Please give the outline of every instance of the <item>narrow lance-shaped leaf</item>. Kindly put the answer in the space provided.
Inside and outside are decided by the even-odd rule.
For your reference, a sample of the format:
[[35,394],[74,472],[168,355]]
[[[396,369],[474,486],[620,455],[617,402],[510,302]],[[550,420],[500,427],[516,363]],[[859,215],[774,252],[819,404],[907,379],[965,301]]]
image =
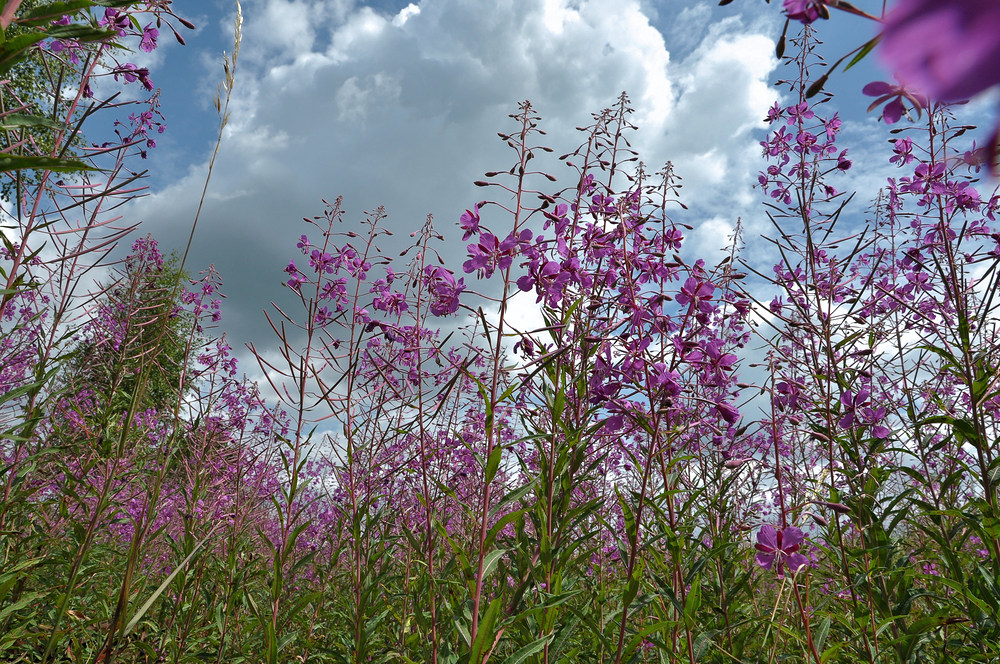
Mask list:
[[63,159],[40,156],[30,156],[7,154],[0,154],[0,172],[8,172],[20,170],[46,170],[56,172],[100,171],[100,169],[79,160]]

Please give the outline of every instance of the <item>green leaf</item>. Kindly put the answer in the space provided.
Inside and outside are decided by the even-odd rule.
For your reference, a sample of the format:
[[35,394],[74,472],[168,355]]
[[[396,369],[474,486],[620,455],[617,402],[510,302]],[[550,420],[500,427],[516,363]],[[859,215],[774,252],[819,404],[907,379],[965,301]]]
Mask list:
[[581,621],[579,616],[573,615],[559,627],[558,632],[553,634],[554,638],[552,646],[549,650],[551,657],[558,657],[566,647],[571,636],[573,636]]
[[19,35],[4,42],[0,47],[0,74],[4,74],[17,64],[27,58],[28,49],[47,38],[44,32],[32,32],[31,33]]
[[16,19],[16,23],[22,25],[44,25],[53,19],[58,19],[65,15],[74,15],[81,10],[94,6],[94,2],[90,0],[69,0],[44,4],[28,11]]
[[134,6],[140,4],[138,0],[93,0],[94,5],[106,7],[125,7]]
[[502,606],[504,600],[500,597],[496,597],[489,605],[479,622],[476,635],[475,641],[472,645],[469,660],[470,664],[479,664],[492,645],[495,639],[494,624]]
[[191,552],[167,577],[142,606],[127,624],[122,636],[127,636],[135,627],[156,600],[164,591],[181,571],[185,569],[200,549],[211,536],[214,532],[214,527],[195,547]]
[[0,622],[5,621],[9,615],[22,609],[36,602],[45,595],[42,593],[27,593],[11,604],[0,610]]
[[64,26],[59,25],[51,26],[47,29],[47,37],[57,39],[72,39],[78,41],[113,41],[117,36],[117,32],[103,28],[96,28],[83,24],[72,24]]
[[821,664],[831,660],[846,644],[845,642],[840,642],[830,647],[831,648],[822,653],[820,658]]
[[635,569],[629,579],[622,599],[622,603],[624,607],[629,607],[638,594],[640,586],[640,582],[642,575],[642,562],[641,559],[637,562]]
[[265,642],[267,650],[267,661],[271,664],[276,664],[278,660],[278,645],[276,632],[274,624],[269,621],[264,624],[265,632]]
[[485,469],[485,475],[484,484],[489,485],[495,477],[499,467],[502,455],[502,446],[497,443],[490,452]]
[[942,357],[955,371],[960,376],[962,369],[961,363],[950,353],[943,349],[929,345],[917,346],[917,350],[926,350]]
[[701,590],[700,577],[694,581],[686,598],[684,609],[684,619],[692,625],[694,624],[694,619],[701,604]]
[[631,535],[636,532],[636,521],[634,513],[622,494],[617,485],[615,487],[616,496],[622,510],[622,514],[625,522],[625,530],[626,534]]
[[996,579],[993,575],[987,568],[980,564],[977,566],[977,570],[991,596],[992,597],[986,599],[993,599],[990,603],[995,606],[1000,605],[1000,584],[999,586]]
[[845,72],[866,57],[874,48],[882,38],[878,36],[866,42],[859,52],[855,56],[844,68]]
[[831,620],[829,616],[823,617],[823,619],[817,629],[814,638],[815,647],[819,651],[821,651],[829,632],[831,625]]
[[506,552],[506,549],[497,549],[488,553],[484,558],[482,578],[485,579],[494,571],[499,561]]
[[457,617],[454,622],[456,630],[467,645],[471,645],[471,638],[467,626]]
[[533,484],[527,484],[519,488],[513,490],[504,495],[489,511],[490,517],[495,517],[507,504],[518,501],[530,492],[533,488]]
[[299,633],[298,631],[293,631],[284,635],[278,640],[276,649],[279,651],[283,650],[287,645],[293,641],[298,637]]
[[0,396],[0,404],[16,399],[25,394],[27,394],[45,384],[43,380],[18,387]]
[[976,606],[985,615],[991,615],[990,606],[980,598],[974,595],[970,589],[966,585],[944,577],[934,577],[935,581],[944,585],[954,590],[957,594]]
[[484,546],[487,547],[492,546],[496,538],[507,525],[523,517],[525,510],[516,510],[505,515],[495,522],[488,531]]
[[81,161],[48,157],[28,156],[8,154],[0,154],[0,172],[6,172],[31,169],[46,170],[56,172],[67,172],[96,171],[101,170]]
[[526,645],[508,657],[502,664],[521,664],[529,657],[539,652],[549,643],[553,640],[555,634],[549,634],[534,641]]
[[976,432],[974,423],[968,420],[960,419],[945,415],[935,415],[923,419],[919,424],[944,424],[950,427],[959,437],[961,442],[971,442],[975,445],[978,441],[978,436]]
[[64,124],[60,122],[54,121],[47,117],[34,115],[16,114],[11,114],[4,117],[0,123],[0,130],[4,130],[8,131],[30,127],[43,127],[51,129],[60,130],[65,128]]

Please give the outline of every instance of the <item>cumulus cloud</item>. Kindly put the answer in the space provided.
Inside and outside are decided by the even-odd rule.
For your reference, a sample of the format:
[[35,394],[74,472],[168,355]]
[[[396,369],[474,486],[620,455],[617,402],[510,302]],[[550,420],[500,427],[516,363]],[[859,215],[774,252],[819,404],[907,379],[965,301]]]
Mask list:
[[[265,332],[256,312],[280,295],[281,268],[294,253],[294,239],[307,230],[301,219],[322,212],[322,200],[345,194],[346,219],[357,221],[381,203],[388,210],[388,224],[403,240],[431,212],[454,248],[445,254],[459,270],[464,249],[451,231],[459,214],[484,194],[471,184],[485,171],[509,168],[512,155],[495,133],[512,128],[508,117],[519,100],[530,99],[543,118],[544,140],[559,152],[571,151],[582,140],[573,128],[590,122],[590,114],[613,104],[621,91],[628,91],[640,130],[634,143],[653,170],[670,158],[685,179],[684,200],[720,228],[732,226],[739,210],[723,209],[721,190],[730,201],[746,195],[759,152],[753,135],[774,95],[766,80],[776,64],[764,26],[747,27],[737,19],[709,24],[701,9],[681,14],[698,43],[685,45],[684,58],[672,58],[672,45],[652,22],[649,8],[637,0],[497,0],[489,9],[460,0],[422,0],[391,14],[345,1],[247,0],[244,4],[246,24],[231,119],[195,241],[193,266],[215,263],[224,277],[237,344]],[[138,203],[134,212],[167,244],[181,244],[207,169],[203,164]],[[565,165],[548,163],[555,176],[568,175]]]
[[764,117],[776,95],[767,78],[777,65],[771,39],[764,34],[744,32],[738,19],[728,19],[712,26],[699,46],[684,62],[677,74],[679,97],[675,112],[666,118],[663,126],[664,148],[687,183],[687,194],[711,207],[711,200],[727,206],[740,197],[746,203],[753,199],[747,193],[754,180],[745,176],[759,167],[759,149],[751,131],[765,128]]

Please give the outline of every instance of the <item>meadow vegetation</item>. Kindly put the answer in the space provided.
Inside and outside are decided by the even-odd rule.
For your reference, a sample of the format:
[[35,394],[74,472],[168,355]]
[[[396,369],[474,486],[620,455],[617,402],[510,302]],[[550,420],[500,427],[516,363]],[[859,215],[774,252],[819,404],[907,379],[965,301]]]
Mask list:
[[[144,186],[133,169],[163,129],[150,72],[126,61],[125,44],[151,51],[163,35],[191,26],[164,2],[84,0],[46,4],[7,1],[1,14],[0,76],[29,63],[0,87],[3,181],[0,313],[0,662],[351,662],[501,663],[652,662],[987,662],[1000,660],[1000,351],[997,311],[1000,195],[985,176],[996,157],[994,142],[981,149],[942,97],[883,82],[865,88],[890,124],[885,160],[897,172],[868,203],[841,189],[853,165],[823,83],[831,71],[814,52],[831,2],[785,0],[790,25],[779,46],[784,63],[762,148],[760,216],[772,222],[773,269],[744,259],[740,223],[723,258],[688,256],[684,238],[692,226],[672,164],[649,168],[631,147],[632,109],[625,93],[580,129],[578,146],[547,146],[542,117],[528,101],[518,105],[501,135],[511,159],[477,182],[485,198],[456,215],[467,251],[463,264],[450,264],[430,217],[402,256],[377,248],[387,231],[385,210],[347,219],[337,197],[288,240],[288,259],[274,265],[296,305],[267,311],[274,337],[249,345],[258,366],[241,370],[222,330],[221,276],[186,265],[190,243],[171,256],[120,211]],[[514,297],[534,299],[545,322],[539,329],[517,329],[510,314]],[[219,93],[220,140],[236,75],[242,19]],[[98,146],[79,138],[83,130],[111,125],[116,139]],[[127,105],[108,92],[115,83],[149,91]],[[112,261],[114,246],[131,246],[127,259]]]

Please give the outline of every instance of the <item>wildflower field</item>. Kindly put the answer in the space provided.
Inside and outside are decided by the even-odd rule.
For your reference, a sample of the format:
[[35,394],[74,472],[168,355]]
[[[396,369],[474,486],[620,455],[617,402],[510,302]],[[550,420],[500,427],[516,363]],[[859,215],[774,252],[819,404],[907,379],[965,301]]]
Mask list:
[[[1000,5],[990,0],[898,0],[874,11],[836,0],[784,0],[772,9],[788,18],[776,52],[783,61],[756,182],[777,263],[765,270],[744,255],[740,221],[723,256],[690,257],[684,242],[692,228],[674,166],[648,167],[632,147],[633,109],[626,93],[579,127],[577,145],[548,145],[544,119],[529,101],[518,103],[499,134],[511,157],[476,181],[484,198],[455,213],[465,254],[456,256],[429,217],[403,254],[378,248],[392,231],[381,208],[358,220],[333,197],[296,228],[270,266],[294,303],[266,310],[272,336],[235,350],[225,341],[222,276],[187,261],[199,239],[196,215],[185,247],[163,247],[128,215],[128,203],[145,190],[138,164],[164,127],[151,70],[129,62],[130,48],[148,53],[193,27],[164,0],[0,0],[0,206],[0,662],[397,662],[438,664],[624,662],[815,663],[1000,662],[1000,246],[997,131],[961,123],[961,103],[1000,82]],[[893,173],[872,201],[858,201],[845,187],[854,165],[824,84],[870,52],[894,66],[897,80],[866,85]],[[815,52],[825,24],[845,13],[882,24],[880,36],[828,64]],[[218,97],[220,151],[237,77],[243,11],[236,3],[235,49],[225,57]],[[528,294],[538,304],[544,326],[520,330],[511,300]]]

